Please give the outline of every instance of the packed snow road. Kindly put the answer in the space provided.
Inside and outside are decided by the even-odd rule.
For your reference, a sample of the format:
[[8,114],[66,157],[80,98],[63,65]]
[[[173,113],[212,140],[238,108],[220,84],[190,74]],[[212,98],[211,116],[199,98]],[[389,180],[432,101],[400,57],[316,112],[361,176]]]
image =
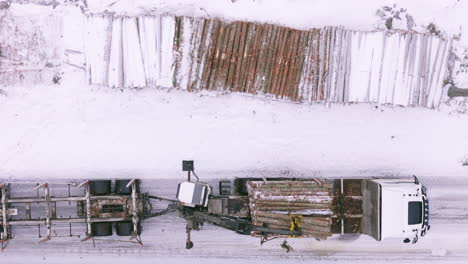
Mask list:
[[[167,263],[174,261],[187,261],[199,263],[213,263],[222,258],[234,263],[240,259],[245,263],[258,262],[284,262],[288,263],[317,260],[332,262],[339,260],[357,261],[364,263],[387,261],[410,262],[416,259],[436,263],[448,261],[461,263],[468,258],[468,203],[468,195],[465,191],[468,186],[465,180],[450,178],[421,177],[429,190],[431,206],[431,229],[426,236],[421,238],[417,244],[405,244],[399,239],[377,242],[368,236],[352,237],[335,236],[325,241],[317,241],[313,239],[286,239],[295,251],[288,253],[280,246],[284,239],[274,240],[261,245],[258,238],[240,235],[222,228],[206,224],[199,232],[192,232],[192,237],[195,247],[190,250],[185,250],[185,221],[175,213],[146,220],[143,224],[144,230],[142,236],[144,246],[130,243],[117,236],[95,240],[95,247],[92,241],[81,242],[79,237],[64,237],[56,238],[44,243],[40,243],[36,226],[14,230],[16,237],[0,255],[8,259],[8,263],[23,262],[27,259],[59,261],[64,252],[71,263],[88,263],[111,256],[120,256],[119,260],[112,261],[112,263],[121,263],[137,258],[148,262],[159,259]],[[143,191],[174,199],[177,180],[148,180],[143,180]],[[68,225],[54,227],[56,235],[68,235]],[[84,236],[84,226],[73,225],[73,235]],[[245,176],[245,172],[231,172],[225,177]],[[32,190],[17,189],[15,193],[23,195]],[[64,182],[56,179],[48,182]],[[216,179],[213,178],[209,181],[214,183]],[[156,206],[163,208],[163,203]],[[180,181],[184,178],[181,172]]]

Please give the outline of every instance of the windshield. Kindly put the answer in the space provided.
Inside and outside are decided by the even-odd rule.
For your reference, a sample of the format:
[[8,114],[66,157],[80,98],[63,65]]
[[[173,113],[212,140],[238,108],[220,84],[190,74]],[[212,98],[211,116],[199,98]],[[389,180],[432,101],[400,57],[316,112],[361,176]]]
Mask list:
[[414,201],[408,203],[408,224],[410,225],[421,224],[422,222],[422,202],[417,202],[419,201],[414,202]]

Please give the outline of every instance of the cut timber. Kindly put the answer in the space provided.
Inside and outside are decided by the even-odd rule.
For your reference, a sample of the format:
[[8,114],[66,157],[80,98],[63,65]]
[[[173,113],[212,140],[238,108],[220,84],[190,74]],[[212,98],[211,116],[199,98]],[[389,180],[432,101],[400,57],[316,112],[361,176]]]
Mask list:
[[[249,203],[252,221],[253,225],[265,226],[273,228],[290,229],[301,229],[303,237],[313,237],[319,239],[325,239],[331,235],[333,192],[331,184],[325,183],[318,181],[248,181],[247,186],[249,197]],[[295,219],[299,219],[300,226],[293,224]]]

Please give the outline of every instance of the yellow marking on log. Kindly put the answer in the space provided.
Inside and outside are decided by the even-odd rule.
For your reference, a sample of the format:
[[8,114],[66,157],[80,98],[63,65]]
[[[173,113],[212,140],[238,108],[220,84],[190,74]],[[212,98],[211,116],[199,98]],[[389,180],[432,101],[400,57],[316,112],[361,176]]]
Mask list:
[[[294,215],[290,214],[290,231],[300,230],[301,226],[302,215]],[[301,236],[293,236],[291,235],[287,237],[295,238],[299,238]]]

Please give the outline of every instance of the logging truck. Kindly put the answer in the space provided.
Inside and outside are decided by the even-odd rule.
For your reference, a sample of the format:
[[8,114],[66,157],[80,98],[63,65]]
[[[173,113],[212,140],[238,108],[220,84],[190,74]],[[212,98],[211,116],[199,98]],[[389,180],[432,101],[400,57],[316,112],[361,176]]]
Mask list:
[[402,238],[404,243],[416,243],[420,236],[425,236],[430,227],[429,222],[429,203],[426,189],[416,177],[408,178],[329,179],[285,178],[239,178],[219,181],[219,195],[213,195],[213,188],[209,184],[198,181],[191,181],[191,173],[194,173],[192,161],[183,162],[183,170],[188,172],[188,180],[178,185],[177,198],[179,202],[179,210],[187,221],[187,248],[194,247],[189,235],[191,230],[199,230],[205,221],[243,234],[260,237],[262,243],[278,237],[312,237],[318,240],[323,240],[334,234],[367,234],[378,241],[388,238]]
[[[89,180],[79,183],[8,183],[0,184],[1,201],[0,214],[0,241],[2,250],[15,237],[14,230],[36,227],[42,242],[47,241],[58,235],[55,229],[64,225],[69,227],[69,236],[78,236],[83,241],[101,239],[114,235],[130,237],[130,242],[141,244],[142,222],[146,219],[177,211],[186,221],[186,248],[190,249],[194,245],[190,237],[191,230],[200,230],[204,223],[209,223],[223,227],[241,234],[260,237],[262,243],[276,238],[287,237],[310,237],[321,241],[335,234],[366,234],[378,241],[388,238],[402,238],[405,243],[414,243],[430,229],[429,220],[429,203],[426,189],[417,178],[379,179],[375,178],[363,179],[268,178],[237,178],[230,180],[220,180],[216,189],[206,183],[200,181],[194,170],[193,161],[183,161],[183,170],[187,172],[187,180],[178,184],[176,199],[165,198],[141,192],[140,187],[141,181],[137,179],[119,180]],[[153,210],[153,200],[167,201],[167,208],[157,211]],[[84,236],[72,234],[72,227],[76,229],[77,225],[84,227]]]

